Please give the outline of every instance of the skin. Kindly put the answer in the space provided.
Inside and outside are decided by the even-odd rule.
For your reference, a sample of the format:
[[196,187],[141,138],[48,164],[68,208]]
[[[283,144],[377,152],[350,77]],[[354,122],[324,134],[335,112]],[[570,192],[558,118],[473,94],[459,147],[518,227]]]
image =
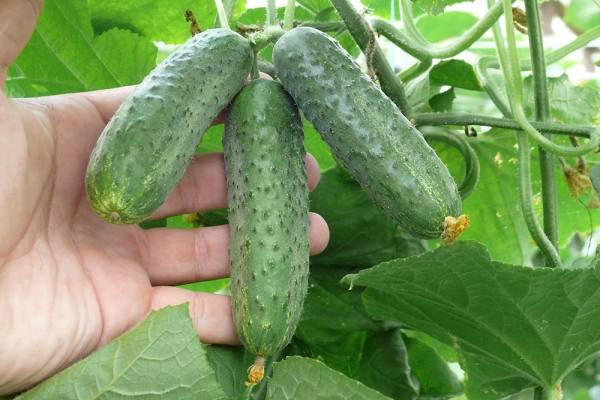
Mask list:
[[[2,0],[0,4],[0,119],[0,168],[2,174],[0,189],[0,322],[0,395],[12,393],[31,387],[91,353],[141,322],[151,310],[189,302],[191,316],[200,339],[206,343],[239,344],[233,326],[229,296],[185,291],[173,285],[228,277],[229,226],[184,230],[158,228],[145,231],[137,226],[118,226],[104,222],[93,213],[85,194],[84,177],[88,159],[99,133],[133,87],[32,99],[8,99],[5,94],[6,72],[28,41],[43,7],[43,1],[27,0]],[[152,218],[226,207],[226,183],[222,152],[195,156],[185,176],[169,199]],[[311,254],[321,253],[330,238],[327,225],[320,216],[312,213],[310,232]],[[308,186],[313,190],[319,179],[319,168],[314,157],[307,155]]]

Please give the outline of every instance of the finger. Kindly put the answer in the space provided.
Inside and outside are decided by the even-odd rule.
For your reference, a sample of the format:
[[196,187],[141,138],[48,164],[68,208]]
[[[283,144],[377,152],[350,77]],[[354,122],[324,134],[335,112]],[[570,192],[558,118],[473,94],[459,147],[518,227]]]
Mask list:
[[227,277],[229,273],[229,260],[228,249],[230,241],[229,225],[224,225],[190,230],[184,230],[165,228],[157,228],[143,231],[142,259],[152,285],[178,285],[193,282],[199,282]]
[[309,237],[311,246],[310,253],[311,256],[321,253],[327,246],[329,241],[330,235],[329,229],[327,224],[323,217],[316,213],[310,212],[309,215],[310,220],[310,224]]
[[311,153],[307,153],[305,160],[307,173],[308,185],[310,191],[314,190],[317,186],[320,179],[320,168],[318,163],[315,157]]
[[[187,169],[182,179],[165,203],[150,219],[157,219],[177,215],[202,211],[227,208],[226,174],[223,153],[207,153],[196,155]],[[316,159],[311,155],[307,153],[306,160],[309,191],[313,190],[317,185],[320,178],[320,170]]]
[[16,59],[27,43],[33,32],[38,18],[40,16],[43,6],[43,0],[32,0],[28,1],[18,0],[4,0],[0,2],[0,43],[2,43],[0,54],[0,87],[5,91],[5,82],[7,69]]
[[[182,230],[167,228],[158,228],[142,231],[141,248],[142,259],[152,285],[176,285],[228,277],[230,262],[228,251],[230,240],[229,225],[224,225],[190,230]],[[310,213],[309,239],[311,244],[310,254],[314,255],[323,251],[327,245],[329,238],[329,231],[326,223],[319,214]]]
[[127,96],[129,96],[135,87],[136,86],[124,86],[122,87],[76,94],[71,96],[81,96],[94,105],[94,106],[104,121],[105,126],[123,102]]
[[155,310],[168,306],[172,306],[189,303],[189,310],[195,329],[203,343],[235,345],[240,344],[234,329],[233,320],[229,296],[207,293],[189,291],[184,289],[163,286],[154,288],[152,303],[152,309]]

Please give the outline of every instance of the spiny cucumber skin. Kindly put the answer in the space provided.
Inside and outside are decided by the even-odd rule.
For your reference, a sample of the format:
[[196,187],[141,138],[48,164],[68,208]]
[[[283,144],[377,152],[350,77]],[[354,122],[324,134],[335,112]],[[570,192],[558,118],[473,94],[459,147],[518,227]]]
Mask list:
[[117,111],[104,130],[91,155],[86,175],[86,188],[90,203],[97,214],[106,221],[119,224],[137,223],[152,215],[166,200],[182,177],[203,135],[220,112],[242,87],[252,65],[253,53],[247,40],[230,30],[220,29],[210,29],[191,38],[154,69],[134,90]]
[[292,96],[305,115],[343,164],[358,181],[378,206],[393,220],[415,237],[425,239],[439,238],[443,230],[443,223],[447,216],[460,216],[462,207],[456,184],[445,166],[419,133],[392,102],[360,69],[353,58],[333,39],[314,28],[301,27],[292,30],[281,37],[274,46],[273,57],[276,72],[284,87]]
[[290,341],[300,318],[307,289],[309,262],[308,216],[309,206],[302,124],[296,104],[279,83],[259,78],[247,84],[233,101],[229,109],[223,136],[228,191],[229,217],[231,236],[230,252],[231,264],[230,270],[232,306],[235,329],[241,341],[248,350],[260,356],[270,356],[285,347]]

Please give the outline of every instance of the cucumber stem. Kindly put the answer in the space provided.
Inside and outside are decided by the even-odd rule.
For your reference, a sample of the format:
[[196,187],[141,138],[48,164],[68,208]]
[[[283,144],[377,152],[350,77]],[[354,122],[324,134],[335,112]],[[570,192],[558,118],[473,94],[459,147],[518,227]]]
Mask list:
[[[403,84],[392,69],[380,47],[376,44],[373,56],[373,65],[383,92],[390,98],[408,119],[412,113],[412,109],[408,101]],[[365,22],[362,17],[349,0],[332,0],[332,4],[344,22],[348,31],[361,50],[365,52],[369,44],[369,34]]]
[[551,388],[545,389],[540,386],[536,387],[534,391],[534,400],[562,400],[562,392],[560,384],[555,388]]
[[401,2],[402,21],[407,34],[400,31],[388,22],[382,19],[375,17],[370,18],[373,29],[414,57],[422,60],[428,58],[441,59],[450,58],[462,52],[467,49],[485,33],[499,19],[503,12],[503,6],[501,0],[491,7],[483,17],[458,38],[448,45],[435,45],[426,40],[413,22],[410,0]]
[[521,206],[525,221],[531,236],[545,257],[546,265],[552,268],[557,268],[563,266],[558,253],[542,229],[537,218],[533,204],[530,165],[530,148],[528,135],[523,132],[516,132],[519,150],[519,186],[520,190]]
[[[537,0],[525,0],[525,5],[532,71],[533,89],[536,121],[545,122],[550,120],[550,110],[542,33]],[[543,221],[544,232],[556,250],[558,248],[558,213],[556,181],[553,155],[542,148],[538,146],[538,150],[542,191]],[[552,141],[551,136],[545,135],[548,140]]]
[[266,26],[268,27],[278,25],[277,16],[277,11],[276,4],[275,0],[267,0],[267,17]]
[[417,77],[426,71],[431,67],[432,63],[432,59],[428,59],[419,61],[414,64],[410,67],[401,72],[398,76],[403,83],[406,83],[411,80]]
[[426,141],[435,141],[444,143],[454,148],[460,152],[463,157],[465,165],[465,176],[458,188],[460,196],[463,201],[471,194],[476,187],[479,180],[480,172],[480,167],[477,155],[470,145],[467,142],[464,135],[458,135],[444,128],[429,126],[422,126],[417,129],[423,134]]
[[285,32],[282,28],[277,25],[273,26],[270,26],[261,31],[256,32],[248,36],[248,39],[255,53],[258,54],[261,50],[267,46],[276,42]]
[[[441,125],[452,126],[464,126],[468,125],[485,126],[515,130],[521,130],[519,123],[515,119],[491,117],[484,115],[465,113],[452,113],[429,113],[417,114],[412,117],[416,126],[423,125],[430,125],[437,126]],[[547,122],[532,122],[531,124],[538,130],[547,133],[586,138],[589,138],[596,128],[594,127],[553,123]],[[510,112],[506,115],[510,116]]]
[[[519,150],[519,191],[522,211],[526,225],[531,236],[542,253],[545,257],[546,265],[550,267],[561,267],[561,261],[557,251],[546,235],[540,225],[533,205],[531,181],[529,139],[525,132],[516,132]],[[514,38],[514,31],[512,17],[512,0],[503,0],[508,41],[509,42],[508,55],[504,44],[504,40],[498,23],[494,25],[493,30],[497,51],[504,76],[509,102],[513,113],[523,110],[520,100],[522,101],[521,74],[520,69],[514,69],[515,62],[518,68],[519,61]],[[503,110],[506,117],[510,116],[509,110]],[[517,115],[517,120],[523,129],[523,125]],[[488,0],[489,7],[493,0]],[[510,42],[512,36],[512,48]]]
[[284,17],[284,23],[283,27],[284,31],[288,31],[292,29],[294,24],[295,2],[295,0],[288,0],[286,5]]
[[227,14],[224,6],[221,0],[214,0],[217,8],[218,15],[220,22],[221,28],[228,29],[230,29]]

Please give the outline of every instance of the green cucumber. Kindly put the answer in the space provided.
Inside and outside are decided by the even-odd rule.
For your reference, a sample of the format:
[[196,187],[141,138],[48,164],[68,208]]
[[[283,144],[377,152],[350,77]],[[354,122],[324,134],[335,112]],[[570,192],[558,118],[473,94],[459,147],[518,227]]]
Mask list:
[[235,329],[241,341],[249,351],[259,356],[257,363],[280,350],[290,342],[300,317],[307,288],[309,263],[308,214],[308,192],[302,124],[297,106],[279,83],[264,79],[257,79],[247,84],[235,98],[228,111],[223,137],[228,192],[229,218],[231,237],[230,251],[231,265],[230,269],[232,306]]
[[229,29],[210,29],[191,38],[154,69],[134,90],[126,99],[109,122],[97,142],[90,157],[86,177],[87,194],[92,207],[101,218],[112,223],[127,224],[140,222],[152,215],[166,200],[182,177],[203,135],[220,112],[242,87],[250,71],[253,59],[253,53],[247,40]]
[[277,75],[284,87],[292,96],[305,115],[342,163],[358,181],[373,200],[389,217],[415,237],[425,239],[440,238],[442,234],[446,217],[458,217],[461,213],[462,206],[457,186],[447,168],[418,132],[393,103],[361,70],[354,60],[333,38],[313,28],[301,27],[287,32],[274,44],[273,59]]

